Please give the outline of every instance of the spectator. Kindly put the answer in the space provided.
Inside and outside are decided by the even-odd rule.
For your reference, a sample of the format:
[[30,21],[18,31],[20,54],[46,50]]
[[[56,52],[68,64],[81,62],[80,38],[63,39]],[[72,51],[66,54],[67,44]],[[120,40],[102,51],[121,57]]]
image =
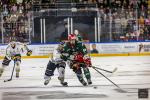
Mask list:
[[150,26],[150,15],[149,17],[145,19],[145,25],[146,25]]
[[144,18],[145,17],[141,16],[140,15],[139,22],[140,27],[143,27],[145,23],[144,24],[145,20],[144,22]]
[[[28,26],[27,21],[28,23],[28,19],[27,15],[30,16],[29,12],[27,11],[31,10],[31,3],[30,1],[32,0],[0,0],[0,5],[2,5],[2,9],[0,10],[2,10],[3,18],[3,27],[4,39],[4,43],[8,43],[10,38],[13,39],[15,39],[23,41],[28,39],[28,37],[24,37],[22,35],[22,37],[20,36],[23,34],[19,33],[23,31],[17,31],[23,27],[26,27],[24,28],[29,29]],[[26,30],[24,34],[26,34],[28,36],[29,34],[28,35],[28,30]],[[25,5],[27,5],[26,8],[25,10]],[[15,29],[15,34],[14,32]]]
[[68,25],[69,24],[65,23],[64,24],[65,31],[62,33],[60,38],[62,42],[63,41],[68,40]]
[[13,4],[12,9],[11,7],[11,11],[15,14],[16,13],[18,9],[16,4]]

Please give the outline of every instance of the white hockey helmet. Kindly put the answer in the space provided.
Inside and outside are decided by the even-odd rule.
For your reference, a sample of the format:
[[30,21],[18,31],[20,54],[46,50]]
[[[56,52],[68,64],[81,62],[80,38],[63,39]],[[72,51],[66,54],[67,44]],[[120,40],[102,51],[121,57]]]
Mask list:
[[15,41],[11,41],[10,44],[13,49],[16,45]]

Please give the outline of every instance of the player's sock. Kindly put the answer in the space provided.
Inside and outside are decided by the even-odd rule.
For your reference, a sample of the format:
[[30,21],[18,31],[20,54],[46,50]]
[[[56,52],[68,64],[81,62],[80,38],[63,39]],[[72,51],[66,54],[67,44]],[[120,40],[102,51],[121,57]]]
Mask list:
[[84,81],[82,73],[76,73],[78,80],[84,85],[82,86],[86,86],[88,84]]
[[89,85],[91,85],[92,84],[90,72],[88,68],[84,68],[83,71],[84,69],[84,74],[86,78]]
[[16,64],[16,78],[19,78],[20,68],[20,61],[18,61],[14,64]]
[[18,65],[16,68],[16,78],[19,78],[20,67]]

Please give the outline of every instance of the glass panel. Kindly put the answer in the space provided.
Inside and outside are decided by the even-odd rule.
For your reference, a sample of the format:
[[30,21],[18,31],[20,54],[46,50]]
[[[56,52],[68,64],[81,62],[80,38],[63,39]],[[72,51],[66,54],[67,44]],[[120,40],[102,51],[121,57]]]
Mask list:
[[133,8],[127,9],[121,8],[123,9],[117,8],[119,9],[102,9],[99,11],[101,18],[101,42],[117,42],[140,41],[150,41],[150,23],[149,25],[150,20],[149,20],[150,18],[147,13],[146,11],[147,11],[146,9],[144,10],[137,8]]
[[[2,31],[3,27],[2,20],[2,16],[0,16],[0,43],[2,43],[2,33],[3,35]],[[0,15],[1,15],[1,14],[0,13]]]
[[30,31],[29,21],[27,15],[21,14],[17,14],[19,15],[11,14],[13,15],[3,16],[4,23],[3,24],[4,41],[4,43],[10,43],[8,42],[12,40],[16,41],[25,42],[29,42],[29,31],[30,33],[29,29]]
[[34,34],[32,38],[32,43],[41,43],[41,27],[40,18],[34,18]]
[[75,17],[73,17],[73,30],[78,30],[79,31],[79,35],[80,33],[82,37],[84,40],[90,40],[90,42],[95,42],[95,36],[94,38],[95,34],[95,32],[94,34],[95,30],[94,17],[84,16],[78,16],[80,17],[77,16]]
[[[46,43],[59,42],[62,40],[67,40],[68,36],[67,33],[68,35],[68,26],[67,22],[68,24],[68,19],[67,17],[63,17],[49,16],[50,17],[45,17],[45,37]],[[42,29],[42,43],[44,43],[44,25],[43,21],[44,22],[42,18],[42,25],[40,21],[41,20],[40,16],[39,18],[35,18],[34,21],[34,36],[32,40],[32,43],[41,43],[41,27]]]
[[[149,22],[150,18],[146,13],[146,10],[142,11],[141,9],[133,8],[126,9],[122,8],[114,9],[106,8],[108,9],[99,9],[99,13],[97,13],[97,10],[93,9],[78,9],[72,8],[74,9],[52,9],[48,11],[44,10],[41,10],[36,16],[40,16],[42,18],[46,18],[45,23],[46,21],[46,26],[45,30],[46,36],[46,42],[57,42],[61,40],[60,38],[65,29],[64,25],[64,21],[68,18],[72,18],[73,20],[73,31],[77,29],[83,37],[85,39],[91,40],[89,41],[94,43],[96,39],[100,42],[116,42],[135,41],[150,41],[150,26]],[[40,25],[39,21],[35,21],[35,37],[32,39],[37,41],[34,42],[40,42]],[[98,22],[94,23],[94,19],[95,17],[100,18],[100,22]],[[94,36],[98,36],[98,40],[96,37]],[[100,30],[100,35],[98,34],[99,32]],[[76,7],[75,4],[74,7]]]
[[47,43],[52,42],[60,42],[62,40],[67,40],[68,38],[68,18],[66,17],[58,16],[60,17],[51,16],[47,18],[46,17],[45,23],[46,21],[46,41]]

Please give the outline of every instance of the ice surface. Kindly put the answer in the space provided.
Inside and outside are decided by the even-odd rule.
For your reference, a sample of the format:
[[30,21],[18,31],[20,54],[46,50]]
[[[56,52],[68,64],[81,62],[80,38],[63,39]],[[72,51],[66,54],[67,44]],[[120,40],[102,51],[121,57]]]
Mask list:
[[[93,65],[111,71],[116,67],[119,69],[113,74],[101,71],[101,72],[114,82],[121,87],[124,91],[119,90],[119,89],[91,68],[90,69],[92,77],[93,85],[84,87],[78,81],[75,75],[69,67],[67,65],[66,72],[66,79],[65,79],[68,83],[69,87],[62,87],[59,82],[57,78],[58,74],[56,69],[55,74],[55,75],[47,86],[44,86],[44,80],[43,78],[47,63],[48,63],[48,59],[44,58],[38,59],[24,59],[22,60],[20,76],[18,79],[14,76],[12,81],[4,83],[3,81],[10,78],[11,71],[13,66],[13,62],[11,62],[10,66],[6,68],[6,69],[3,75],[0,79],[0,100],[62,100],[60,99],[67,100],[141,100],[139,99],[138,98],[138,89],[145,88],[146,88],[150,89],[150,56],[133,56],[129,57],[92,57],[92,61]],[[146,99],[140,99],[143,100],[150,100],[150,97]]]

